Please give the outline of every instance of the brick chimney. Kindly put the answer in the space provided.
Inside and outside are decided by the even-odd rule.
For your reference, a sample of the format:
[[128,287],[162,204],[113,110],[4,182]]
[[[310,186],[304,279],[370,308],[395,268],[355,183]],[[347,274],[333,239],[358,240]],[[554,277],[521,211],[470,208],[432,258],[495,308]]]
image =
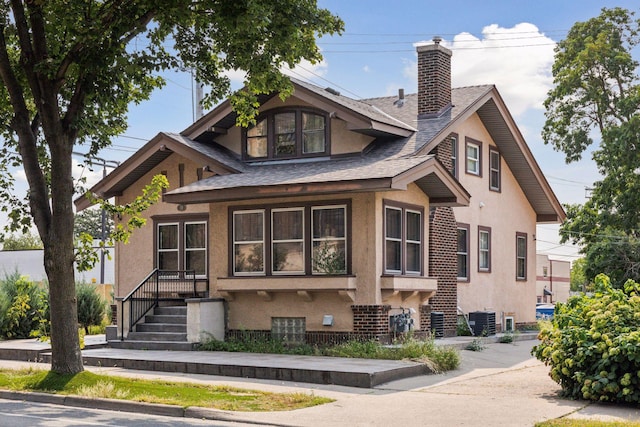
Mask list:
[[418,118],[431,118],[439,116],[451,106],[451,58],[452,52],[439,44],[443,40],[439,37],[434,37],[433,44],[417,46],[418,62]]

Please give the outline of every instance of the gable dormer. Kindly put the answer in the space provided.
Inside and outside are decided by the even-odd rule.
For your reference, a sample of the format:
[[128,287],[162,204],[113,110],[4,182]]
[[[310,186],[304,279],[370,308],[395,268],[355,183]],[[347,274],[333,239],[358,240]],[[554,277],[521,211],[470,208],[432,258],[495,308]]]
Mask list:
[[331,134],[329,114],[321,110],[307,107],[300,107],[291,106],[267,110],[259,115],[254,126],[242,131],[242,158],[247,161],[304,158],[330,155]]

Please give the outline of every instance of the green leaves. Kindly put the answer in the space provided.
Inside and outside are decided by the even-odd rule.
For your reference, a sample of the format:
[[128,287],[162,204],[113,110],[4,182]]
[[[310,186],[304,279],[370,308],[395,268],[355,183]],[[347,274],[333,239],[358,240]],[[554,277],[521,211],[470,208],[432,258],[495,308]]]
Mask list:
[[593,149],[592,156],[603,178],[594,184],[590,200],[583,205],[567,206],[567,218],[561,229],[563,239],[582,245],[587,261],[585,272],[589,280],[602,271],[611,276],[614,283],[622,284],[628,278],[640,280],[640,191],[640,84],[637,72],[639,62],[632,57],[633,50],[640,42],[640,20],[635,19],[633,12],[619,8],[603,9],[600,15],[585,22],[578,22],[570,30],[566,39],[558,43],[553,70],[555,87],[549,92],[545,103],[547,119],[543,131],[543,140],[565,154],[567,162],[577,161],[599,139],[599,145]]
[[[141,214],[160,199],[163,190],[170,186],[166,176],[160,174],[153,177],[150,183],[143,188],[142,194],[129,203],[122,205],[116,205],[107,200],[100,199],[89,193],[85,195],[92,204],[97,204],[106,211],[107,216],[118,220],[115,226],[109,230],[106,240],[99,243],[99,247],[103,250],[108,246],[112,246],[117,242],[128,243],[130,237],[134,230],[140,228],[146,224],[146,220]],[[93,268],[100,258],[94,248],[94,237],[86,232],[81,232],[76,239],[75,245],[76,249],[76,263],[79,271],[87,271]]]
[[566,304],[557,304],[553,320],[543,327],[539,335],[541,343],[533,348],[532,354],[551,367],[550,376],[562,386],[564,394],[572,398],[600,401],[636,403],[640,402],[640,378],[637,374],[640,370],[640,333],[638,326],[640,319],[640,285],[632,280],[626,283],[623,290],[613,288],[610,279],[603,275],[597,275],[595,282],[595,292],[592,296],[584,295],[570,298]]

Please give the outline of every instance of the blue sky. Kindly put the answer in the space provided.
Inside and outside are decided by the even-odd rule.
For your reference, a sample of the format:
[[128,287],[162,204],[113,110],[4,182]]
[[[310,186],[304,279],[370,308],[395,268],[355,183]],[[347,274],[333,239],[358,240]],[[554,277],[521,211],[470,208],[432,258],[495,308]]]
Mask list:
[[[566,166],[563,155],[543,144],[540,135],[544,119],[542,101],[552,84],[551,69],[555,42],[563,39],[573,24],[598,15],[602,7],[622,6],[640,13],[637,1],[578,1],[452,0],[436,1],[398,0],[394,2],[375,0],[319,0],[319,4],[343,18],[346,27],[343,36],[322,37],[318,42],[325,59],[320,65],[303,64],[292,72],[295,77],[307,79],[321,86],[332,86],[348,96],[362,98],[391,95],[403,87],[409,94],[416,91],[415,43],[431,40],[435,35],[442,36],[445,45],[453,50],[452,75],[453,85],[496,84],[541,167],[562,203],[584,203],[585,190],[598,176],[590,159]],[[179,132],[189,125],[193,118],[192,82],[188,73],[166,73],[167,86],[153,95],[151,100],[130,109],[129,127],[124,136],[115,139],[112,147],[101,152],[100,156],[106,159],[122,161],[160,131]],[[557,244],[557,226],[542,225],[538,227],[538,251],[551,253],[555,259],[574,260],[577,249]],[[82,173],[92,181],[101,175],[101,171],[86,171]]]

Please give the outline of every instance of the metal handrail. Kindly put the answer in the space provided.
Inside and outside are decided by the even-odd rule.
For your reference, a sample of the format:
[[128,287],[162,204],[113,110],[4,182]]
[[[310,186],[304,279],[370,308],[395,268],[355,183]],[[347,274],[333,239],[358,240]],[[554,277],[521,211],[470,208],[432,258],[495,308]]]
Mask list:
[[[182,299],[186,296],[197,296],[196,274],[194,270],[160,270],[156,268],[134,289],[126,296],[122,299],[121,321],[121,325],[124,325],[124,304],[129,301],[129,333],[133,328],[150,310],[159,305],[159,300],[171,300]],[[124,341],[124,329],[121,338]]]

